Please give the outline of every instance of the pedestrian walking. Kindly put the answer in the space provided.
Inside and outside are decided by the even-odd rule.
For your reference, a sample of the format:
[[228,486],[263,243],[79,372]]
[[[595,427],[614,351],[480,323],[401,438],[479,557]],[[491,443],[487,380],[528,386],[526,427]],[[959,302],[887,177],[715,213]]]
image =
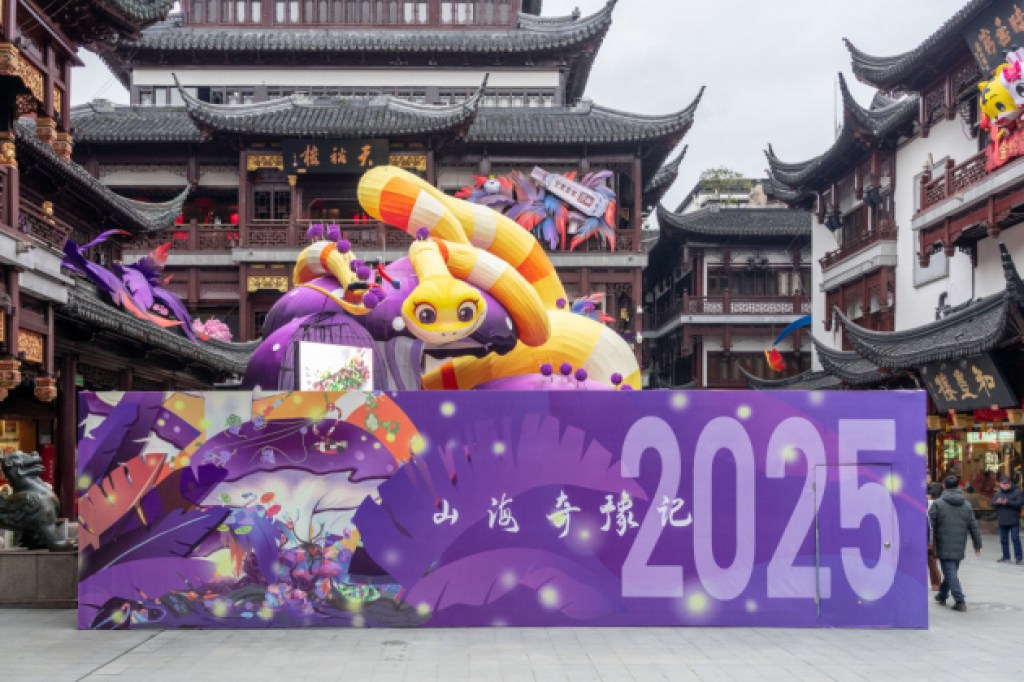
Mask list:
[[954,600],[953,611],[966,611],[966,602],[958,575],[960,563],[964,559],[967,539],[971,537],[976,555],[981,557],[982,539],[973,509],[962,491],[958,488],[959,480],[956,476],[947,476],[943,483],[945,489],[940,497],[927,511],[933,530],[937,557],[939,561],[943,578],[935,598],[936,603],[944,605],[951,593]]
[[[938,591],[942,580],[935,548],[934,530],[929,515],[928,522],[928,546],[927,559],[929,575],[932,591]],[[928,505],[929,511],[943,492],[943,484],[936,482],[932,482],[927,485]]]
[[992,500],[993,507],[996,511],[1002,549],[1002,555],[998,562],[1007,564],[1010,560],[1010,541],[1012,540],[1016,565],[1024,565],[1024,557],[1020,537],[1020,525],[1021,509],[1024,505],[1024,494],[1006,475],[999,480],[999,487]]

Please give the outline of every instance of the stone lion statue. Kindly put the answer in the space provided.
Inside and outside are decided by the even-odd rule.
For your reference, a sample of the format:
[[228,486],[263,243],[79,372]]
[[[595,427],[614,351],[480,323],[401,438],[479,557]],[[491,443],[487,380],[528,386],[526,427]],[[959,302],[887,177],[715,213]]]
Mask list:
[[0,494],[0,529],[20,532],[22,546],[32,550],[46,548],[52,551],[68,551],[76,549],[75,543],[60,538],[56,526],[59,510],[59,501],[51,486],[39,478],[44,469],[40,456],[36,453],[28,454],[19,451],[0,457],[0,465],[13,491],[10,495]]

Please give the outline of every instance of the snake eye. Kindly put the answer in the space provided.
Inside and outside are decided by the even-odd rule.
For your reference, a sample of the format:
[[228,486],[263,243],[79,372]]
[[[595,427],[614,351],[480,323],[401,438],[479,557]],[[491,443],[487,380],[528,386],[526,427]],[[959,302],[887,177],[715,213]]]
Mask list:
[[465,301],[459,307],[457,313],[458,320],[465,323],[471,321],[476,316],[478,308],[476,303],[471,301]]
[[418,322],[422,324],[434,324],[437,320],[437,314],[436,310],[432,305],[425,303],[420,303],[415,308],[415,316]]

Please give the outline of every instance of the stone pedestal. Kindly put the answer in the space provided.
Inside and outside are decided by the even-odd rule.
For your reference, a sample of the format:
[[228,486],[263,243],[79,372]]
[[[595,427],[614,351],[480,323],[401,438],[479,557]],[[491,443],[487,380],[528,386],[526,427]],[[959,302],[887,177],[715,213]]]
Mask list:
[[59,608],[75,608],[77,604],[77,552],[50,552],[46,550],[9,549],[0,551],[0,607]]

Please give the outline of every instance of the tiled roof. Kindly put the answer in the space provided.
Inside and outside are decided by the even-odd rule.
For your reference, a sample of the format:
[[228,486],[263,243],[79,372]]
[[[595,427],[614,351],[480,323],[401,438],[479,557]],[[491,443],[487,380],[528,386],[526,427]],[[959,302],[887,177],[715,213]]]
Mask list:
[[964,52],[967,48],[962,35],[963,31],[979,12],[992,4],[992,0],[970,0],[940,28],[912,50],[894,56],[882,57],[870,55],[858,49],[848,40],[843,39],[851,55],[853,73],[859,80],[882,90],[917,90],[920,79],[934,80],[935,74],[942,74],[941,68],[936,68],[936,60],[940,58],[953,46]]
[[853,97],[843,76],[839,73],[839,83],[843,101],[843,126],[839,136],[830,148],[821,155],[802,162],[784,162],[776,156],[770,144],[766,153],[769,165],[769,175],[775,182],[775,189],[785,187],[799,195],[803,192],[831,182],[835,174],[859,158],[861,140],[866,136],[878,141],[897,134],[917,118],[918,112],[918,95],[907,95],[898,99],[880,98],[874,102],[879,108],[866,109],[860,106]]
[[780,182],[769,173],[769,177],[763,185],[766,195],[771,198],[793,207],[802,207],[806,208],[813,205],[816,197],[814,191],[806,190],[794,189]]
[[131,107],[114,105],[106,100],[96,100],[72,108],[72,130],[76,143],[102,142],[107,143],[164,142],[202,142],[203,134],[181,107]]
[[181,213],[182,206],[190,190],[187,186],[178,196],[168,202],[152,203],[135,201],[122,196],[102,184],[77,163],[60,158],[48,145],[39,140],[31,123],[27,122],[16,125],[16,152],[19,159],[42,166],[89,200],[99,211],[109,211],[122,228],[137,232],[145,232],[165,229],[173,225],[175,220]]
[[809,237],[811,233],[811,216],[810,212],[790,210],[783,208],[723,208],[713,205],[697,211],[681,214],[672,212],[659,204],[658,211],[658,221],[664,236],[682,241],[691,237],[712,237],[716,238],[731,237],[756,238],[761,237]]
[[760,377],[752,374],[740,365],[739,369],[744,376],[748,387],[755,390],[839,390],[843,388],[842,380],[826,372],[809,370],[793,376],[779,379],[772,379]]
[[658,204],[678,177],[679,168],[688,150],[686,145],[675,158],[661,166],[649,180],[643,190],[643,205],[648,209]]
[[240,376],[244,374],[249,358],[258,342],[239,344],[211,341],[195,343],[173,329],[165,329],[141,320],[103,300],[98,292],[92,286],[77,280],[75,285],[69,289],[69,301],[58,308],[58,314],[77,320],[135,341],[151,345],[189,362],[197,364],[220,373]]
[[957,359],[991,350],[1019,332],[1013,331],[1014,321],[1021,318],[1024,301],[1024,286],[1004,245],[1000,244],[1006,287],[1004,291],[985,297],[934,322],[907,330],[892,332],[872,331],[859,326],[837,309],[836,313],[851,343],[859,354],[879,367],[892,370],[912,368],[930,362]]
[[106,44],[114,35],[133,39],[146,27],[166,18],[176,0],[64,0],[59,3],[37,3],[65,32],[68,37],[77,43],[90,44]]
[[826,372],[847,384],[853,386],[861,386],[879,383],[885,381],[888,375],[880,371],[878,367],[855,351],[842,351],[829,347],[812,337],[812,342],[816,350],[818,358]]
[[314,98],[304,95],[295,95],[260,103],[237,105],[216,105],[203,102],[179,88],[189,115],[199,127],[219,132],[256,135],[329,137],[334,136],[355,137],[418,135],[450,131],[458,135],[468,128],[477,112],[486,82],[473,96],[462,102],[446,105],[430,105],[413,103],[390,96],[367,98],[348,98],[342,97]]
[[117,43],[114,51],[105,56],[107,63],[125,84],[132,64],[159,59],[164,63],[179,63],[183,56],[208,55],[209,60],[217,59],[214,55],[256,55],[262,63],[298,54],[349,55],[397,54],[456,55],[494,55],[509,54],[534,55],[557,53],[568,55],[574,61],[568,75],[567,90],[571,98],[581,95],[597,49],[609,29],[617,0],[609,0],[604,8],[589,16],[541,17],[526,13],[519,14],[515,29],[481,29],[455,30],[351,28],[266,28],[255,26],[216,27],[182,25],[181,21],[168,21],[155,25],[143,32],[139,39]]
[[675,140],[671,146],[675,145],[692,126],[696,110],[704,91],[702,87],[700,92],[690,104],[680,111],[664,115],[644,115],[625,112],[601,106],[585,100],[573,107],[533,108],[482,108],[467,137],[469,142],[558,144],[573,143],[632,143],[653,140]]
[[307,135],[317,131],[325,135],[384,134],[390,131],[456,130],[468,122],[469,130],[465,137],[469,142],[528,144],[608,144],[659,141],[667,152],[691,127],[700,97],[680,112],[662,116],[649,116],[627,113],[585,102],[573,107],[512,109],[487,107],[471,108],[470,102],[442,107],[415,104],[389,97],[368,99],[336,98],[313,100],[295,96],[270,102],[247,105],[211,105],[188,97],[188,108],[111,106],[95,103],[74,108],[72,121],[77,143],[191,141],[202,138],[197,122],[210,129],[223,131]]

